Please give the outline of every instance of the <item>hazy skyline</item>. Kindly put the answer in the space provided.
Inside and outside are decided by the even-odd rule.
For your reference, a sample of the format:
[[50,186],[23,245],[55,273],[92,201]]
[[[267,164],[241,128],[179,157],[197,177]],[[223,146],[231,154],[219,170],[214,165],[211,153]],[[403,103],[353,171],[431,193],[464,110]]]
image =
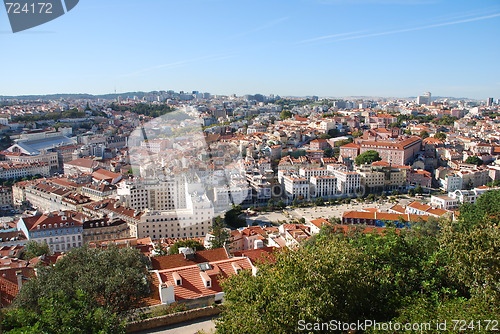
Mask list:
[[154,0],[140,2],[109,0],[105,2],[82,0],[74,10],[56,20],[28,31],[11,34],[5,10],[0,10],[1,71],[0,95],[20,95],[62,93],[79,93],[102,94],[116,92],[165,90],[206,91],[216,94],[245,94],[258,93],[288,96],[415,96],[429,90],[433,95],[477,98],[500,97],[500,70],[496,63],[500,56],[500,47],[496,42],[500,27],[500,5],[498,1],[400,0],[276,0],[272,1],[224,0],[187,0],[179,2]]

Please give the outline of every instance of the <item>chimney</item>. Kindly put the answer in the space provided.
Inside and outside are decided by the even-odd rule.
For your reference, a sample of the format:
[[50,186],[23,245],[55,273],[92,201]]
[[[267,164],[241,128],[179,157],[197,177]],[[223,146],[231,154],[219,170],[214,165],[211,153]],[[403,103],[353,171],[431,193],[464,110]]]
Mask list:
[[22,271],[16,271],[16,275],[18,287],[18,288],[20,291],[23,283],[23,280]]

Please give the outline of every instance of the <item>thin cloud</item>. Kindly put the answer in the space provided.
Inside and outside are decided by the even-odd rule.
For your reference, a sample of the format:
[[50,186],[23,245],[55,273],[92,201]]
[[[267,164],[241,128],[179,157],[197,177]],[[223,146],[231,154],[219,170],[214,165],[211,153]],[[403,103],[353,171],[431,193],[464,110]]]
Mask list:
[[[360,34],[356,32],[339,34],[321,36],[304,41],[298,43],[310,42],[322,40],[327,40],[340,41],[374,37],[395,34],[429,29],[453,25],[467,23],[471,22],[485,20],[500,17],[500,13],[494,13],[487,15],[479,16],[475,17],[447,22],[433,24],[410,28],[401,29],[382,32],[365,34]],[[340,35],[352,35],[346,37],[340,38],[336,37],[343,37]]]
[[241,37],[255,33],[270,28],[290,19],[290,17],[282,17],[267,22],[253,29],[248,31],[242,32],[231,37],[230,39],[238,38]]
[[163,64],[138,70],[134,72],[122,75],[119,77],[127,77],[136,76],[148,72],[155,70],[161,69],[174,68],[185,66],[189,64],[201,62],[206,61],[218,61],[233,58],[233,55],[211,55],[213,56],[208,56],[191,59],[178,61],[170,63]]
[[363,31],[358,31],[356,32],[351,32],[334,34],[322,36],[314,38],[308,39],[298,42],[299,44],[313,42],[321,40],[330,39],[346,36],[359,34],[365,32]]

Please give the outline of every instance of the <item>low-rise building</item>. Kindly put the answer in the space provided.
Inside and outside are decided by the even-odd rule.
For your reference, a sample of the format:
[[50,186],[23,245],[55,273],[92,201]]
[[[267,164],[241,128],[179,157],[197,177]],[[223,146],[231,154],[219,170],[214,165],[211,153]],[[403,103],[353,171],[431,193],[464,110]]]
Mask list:
[[14,203],[13,202],[13,192],[11,187],[1,186],[0,187],[0,210],[11,209]]
[[74,213],[69,212],[53,212],[46,214],[20,218],[17,224],[17,229],[23,232],[26,236],[28,240],[32,240],[41,244],[46,243],[52,252],[68,251],[72,248],[81,247],[83,240],[82,234],[83,230],[83,224],[74,219]]
[[50,176],[50,166],[46,163],[42,162],[40,163],[37,162],[33,163],[26,163],[4,162],[0,162],[0,179],[16,179],[26,177],[39,175],[44,176]]
[[119,219],[115,219],[103,218],[104,219],[87,220],[83,221],[83,239],[84,243],[96,242],[114,240],[125,239],[130,237],[129,228],[128,224],[124,221]]

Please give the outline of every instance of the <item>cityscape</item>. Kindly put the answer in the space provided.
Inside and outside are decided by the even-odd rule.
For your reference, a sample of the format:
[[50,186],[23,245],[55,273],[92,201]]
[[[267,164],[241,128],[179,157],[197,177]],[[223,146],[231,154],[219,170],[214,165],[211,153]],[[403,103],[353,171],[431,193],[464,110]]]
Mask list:
[[23,0],[7,2],[0,12],[0,204],[0,333],[136,334],[443,333],[497,333],[500,329],[500,45],[500,3],[496,0],[289,0],[285,1],[239,0],[134,1]]
[[259,260],[283,249],[295,249],[314,239],[327,228],[350,230],[411,229],[423,223],[434,224],[442,220],[459,221],[461,205],[476,202],[484,193],[500,189],[500,166],[496,163],[500,154],[499,100],[492,98],[483,101],[433,97],[429,91],[415,98],[396,99],[380,98],[363,99],[294,98],[271,95],[221,96],[198,92],[159,91],[127,96],[71,98],[63,96],[50,98],[38,97],[1,98],[2,147],[0,168],[2,223],[0,246],[3,254],[1,284],[2,307],[12,303],[25,281],[34,275],[40,262],[50,266],[73,249],[84,247],[105,249],[113,245],[137,249],[152,262],[149,294],[143,297],[146,306],[180,304],[190,309],[220,303],[225,296],[219,280],[245,269],[258,270]]

